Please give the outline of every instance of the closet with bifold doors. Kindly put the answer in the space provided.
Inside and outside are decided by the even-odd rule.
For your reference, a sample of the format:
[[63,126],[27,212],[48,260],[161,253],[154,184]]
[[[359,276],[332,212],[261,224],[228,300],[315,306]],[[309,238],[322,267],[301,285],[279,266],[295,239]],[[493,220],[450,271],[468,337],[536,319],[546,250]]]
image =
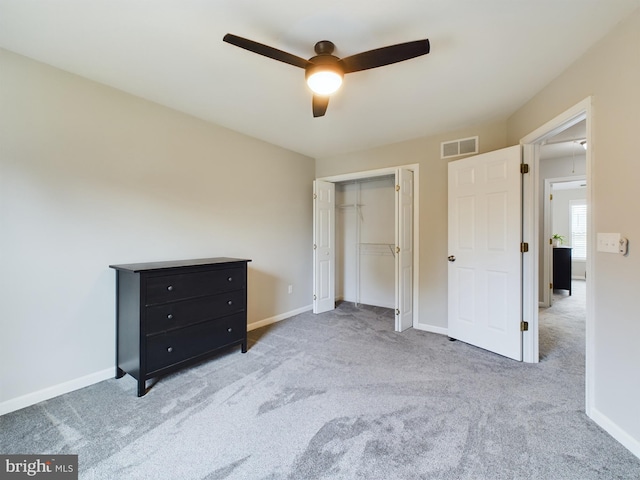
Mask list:
[[389,308],[395,308],[395,175],[387,175],[336,183],[335,195],[336,211],[336,258],[335,275],[336,299],[354,303]]

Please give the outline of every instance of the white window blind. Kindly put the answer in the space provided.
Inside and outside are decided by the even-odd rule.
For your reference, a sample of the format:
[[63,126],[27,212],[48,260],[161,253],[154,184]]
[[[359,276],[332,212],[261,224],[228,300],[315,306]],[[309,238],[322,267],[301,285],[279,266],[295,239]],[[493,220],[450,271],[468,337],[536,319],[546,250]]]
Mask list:
[[578,260],[586,260],[587,252],[587,206],[585,200],[573,200],[570,202],[571,216],[571,234],[572,258]]

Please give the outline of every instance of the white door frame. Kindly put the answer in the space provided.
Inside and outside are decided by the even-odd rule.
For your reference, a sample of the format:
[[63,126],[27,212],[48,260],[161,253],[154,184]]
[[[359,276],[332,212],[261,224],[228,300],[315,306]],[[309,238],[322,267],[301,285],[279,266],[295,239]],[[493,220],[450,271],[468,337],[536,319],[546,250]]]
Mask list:
[[419,164],[411,164],[366,171],[356,172],[318,178],[315,180],[320,180],[335,183],[383,176],[394,175],[398,169],[405,169],[412,170],[414,174],[414,187],[413,198],[414,202],[413,215],[413,290],[413,328],[420,329],[419,322],[419,229]]
[[[531,173],[523,177],[523,239],[529,239],[529,254],[523,256],[523,320],[529,322],[529,330],[523,333],[523,358],[525,362],[535,363],[539,361],[538,334],[539,270],[538,264],[539,240],[539,190],[540,184],[539,173],[539,146],[548,138],[583,120],[586,120],[586,138],[588,147],[586,153],[587,205],[592,205],[592,184],[591,177],[594,159],[593,152],[595,148],[592,132],[593,115],[592,108],[592,98],[588,97],[521,139],[524,163],[529,164]],[[586,385],[585,400],[586,412],[590,417],[593,395],[593,314],[594,310],[593,294],[596,276],[593,266],[593,256],[594,238],[592,216],[592,208],[587,208],[587,261],[586,265],[587,279],[586,334],[586,364],[585,379]]]

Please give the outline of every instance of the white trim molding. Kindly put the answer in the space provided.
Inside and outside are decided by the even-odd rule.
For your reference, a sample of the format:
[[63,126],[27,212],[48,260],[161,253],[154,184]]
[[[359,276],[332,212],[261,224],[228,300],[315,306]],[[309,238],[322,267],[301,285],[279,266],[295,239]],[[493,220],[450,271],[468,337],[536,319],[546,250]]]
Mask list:
[[255,322],[249,323],[247,326],[247,330],[250,331],[269,325],[273,324],[278,322],[292,317],[299,314],[304,313],[313,309],[313,305],[308,305],[285,313],[284,313]]
[[601,413],[596,407],[592,408],[591,407],[590,418],[632,453],[640,459],[640,442],[638,441],[621,428],[607,416]]
[[65,382],[34,392],[0,403],[0,416],[56,397],[115,377],[115,366],[88,375]]

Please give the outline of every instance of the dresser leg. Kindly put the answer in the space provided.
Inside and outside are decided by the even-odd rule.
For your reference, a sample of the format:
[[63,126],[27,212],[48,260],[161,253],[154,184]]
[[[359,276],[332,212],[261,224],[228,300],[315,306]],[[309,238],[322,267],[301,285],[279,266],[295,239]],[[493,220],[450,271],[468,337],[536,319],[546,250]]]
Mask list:
[[115,378],[118,379],[123,377],[126,373],[125,371],[118,367],[116,369],[116,373]]
[[244,341],[241,345],[241,351],[242,353],[246,353],[247,351],[247,341]]
[[143,379],[138,381],[138,388],[137,395],[138,397],[142,397],[146,392],[146,381]]

